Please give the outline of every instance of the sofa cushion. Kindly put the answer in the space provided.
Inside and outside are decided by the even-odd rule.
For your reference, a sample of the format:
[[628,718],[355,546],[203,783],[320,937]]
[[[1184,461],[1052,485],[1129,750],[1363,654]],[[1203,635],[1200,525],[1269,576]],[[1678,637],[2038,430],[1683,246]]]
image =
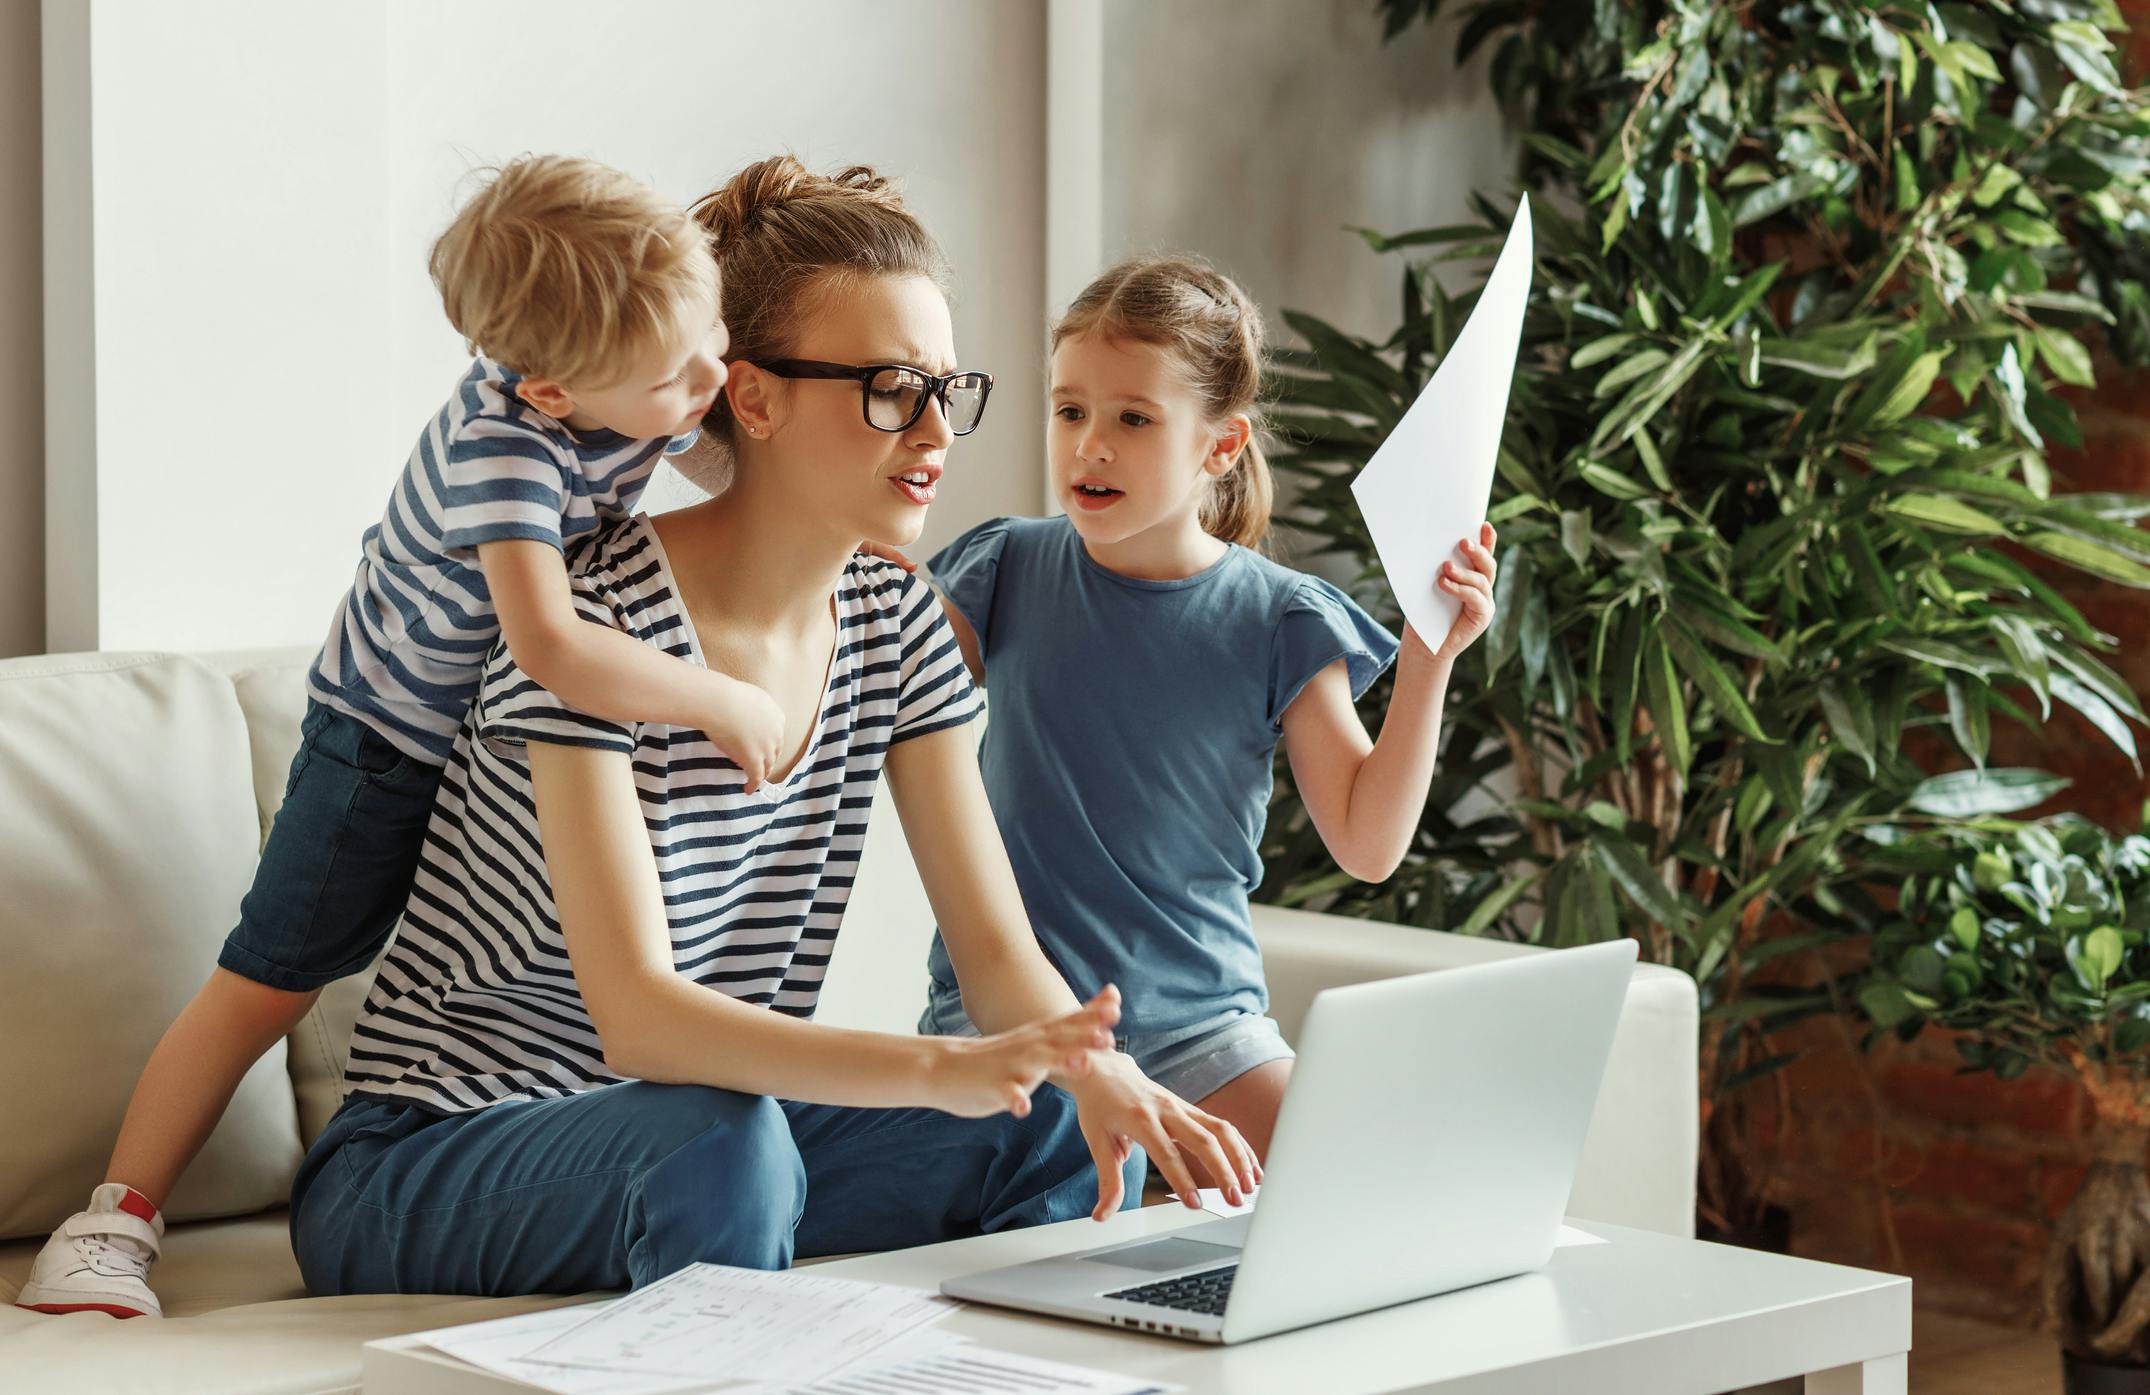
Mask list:
[[496,1299],[389,1295],[307,1299],[290,1249],[286,1212],[174,1228],[152,1277],[167,1317],[121,1321],[94,1312],[52,1317],[8,1307],[28,1274],[36,1241],[0,1245],[0,1388],[10,1392],[215,1391],[225,1395],[325,1395],[359,1390],[362,1345],[374,1339],[527,1312],[580,1299],[555,1297]]
[[[0,926],[0,1013],[10,1057],[0,1139],[0,1236],[41,1235],[79,1206],[99,1181],[138,1074],[157,1040],[208,974],[252,876],[259,837],[245,726],[228,681],[194,660],[170,656],[94,654],[0,661]],[[301,1150],[284,1049],[279,1044],[247,1074],[221,1124],[165,1208],[173,1219],[239,1214],[283,1203]]]

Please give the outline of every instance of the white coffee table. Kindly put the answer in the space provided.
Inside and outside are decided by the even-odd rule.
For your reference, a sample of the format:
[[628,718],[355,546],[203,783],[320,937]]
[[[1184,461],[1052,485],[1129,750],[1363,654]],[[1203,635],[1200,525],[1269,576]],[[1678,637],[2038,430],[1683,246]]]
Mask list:
[[[1231,1347],[1215,1347],[973,1306],[947,1321],[946,1329],[990,1347],[1146,1377],[1205,1395],[1370,1395],[1374,1392],[1421,1391],[1452,1395],[1710,1395],[1804,1374],[1807,1395],[1905,1395],[1912,1312],[1910,1279],[1588,1222],[1575,1225],[1608,1243],[1563,1247],[1544,1271]],[[829,1263],[822,1273],[933,1290],[953,1275],[1173,1229],[1208,1218],[1173,1204],[1121,1214],[1102,1226],[1086,1220]],[[365,1395],[507,1395],[530,1387],[482,1372],[402,1337],[368,1343],[364,1350]]]

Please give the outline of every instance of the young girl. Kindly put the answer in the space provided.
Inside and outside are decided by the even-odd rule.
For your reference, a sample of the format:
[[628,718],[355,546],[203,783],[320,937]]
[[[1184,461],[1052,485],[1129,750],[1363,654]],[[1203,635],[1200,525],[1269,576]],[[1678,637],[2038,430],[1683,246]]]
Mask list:
[[[1463,609],[1437,650],[1406,629],[1402,647],[1338,589],[1254,552],[1267,530],[1272,483],[1255,437],[1263,333],[1258,311],[1236,285],[1197,258],[1137,259],[1110,270],[1081,294],[1051,335],[1050,485],[1065,518],[993,520],[959,537],[929,563],[974,675],[999,701],[983,747],[984,778],[1029,914],[1048,955],[1079,996],[1116,982],[1124,993],[1120,1044],[1149,1078],[1233,1124],[1264,1154],[1293,1057],[1272,1019],[1250,915],[1277,741],[1283,739],[1300,794],[1338,865],[1368,882],[1391,875],[1414,835],[1433,773],[1443,699],[1455,658],[1492,619],[1495,530],[1462,541],[1437,582]],[[930,952],[931,992],[920,1030],[954,1035],[974,1032],[939,938]],[[1352,703],[1394,658],[1400,667],[1380,740],[1369,740]]]

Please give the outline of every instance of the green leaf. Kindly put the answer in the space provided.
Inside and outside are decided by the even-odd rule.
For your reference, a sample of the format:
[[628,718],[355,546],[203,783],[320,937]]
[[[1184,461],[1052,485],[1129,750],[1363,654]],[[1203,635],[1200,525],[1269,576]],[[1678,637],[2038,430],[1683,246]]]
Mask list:
[[1591,367],[1615,355],[1639,336],[1624,332],[1600,337],[1578,348],[1570,357],[1569,367],[1577,371]]
[[2052,694],[2082,715],[2117,749],[2128,758],[2139,777],[2142,770],[2135,738],[2128,724],[2115,709],[2094,691],[2069,675],[2054,675],[2052,679]]
[[1960,646],[1928,636],[1900,635],[1882,641],[1881,647],[1928,664],[1984,676],[1992,667],[1988,660]]
[[1690,765],[1692,751],[1684,701],[1671,658],[1664,644],[1661,627],[1646,640],[1642,657],[1644,698],[1660,743],[1673,769],[1684,776]]
[[2125,946],[2119,930],[2111,925],[2095,928],[2083,941],[2082,961],[2090,977],[2089,987],[2096,991],[2102,991],[2121,966]]
[[1922,354],[1913,361],[1873,414],[1871,420],[1878,425],[1903,418],[1924,403],[1948,354],[1948,350],[1934,350]]
[[1861,987],[1856,998],[1862,1011],[1878,1028],[1890,1029],[1918,1015],[1901,987],[1894,983],[1885,981],[1873,981]]
[[1596,847],[1609,872],[1625,894],[1654,921],[1663,925],[1678,926],[1685,918],[1678,900],[1631,843],[1617,837],[1601,837],[1596,840]]
[[1648,430],[1638,429],[1630,439],[1653,484],[1662,492],[1669,495],[1675,492],[1671,479],[1654,440]]
[[1591,526],[1589,512],[1582,510],[1564,510],[1561,515],[1560,534],[1562,548],[1566,555],[1579,567],[1586,565],[1590,554],[1591,544]]
[[2040,359],[2060,380],[2073,386],[2088,387],[2095,385],[2095,374],[2089,349],[2078,338],[2040,323],[2034,327],[2034,335]]
[[1333,375],[1354,377],[1394,396],[1405,397],[1410,393],[1398,370],[1365,345],[1315,317],[1298,311],[1286,310],[1282,314],[1288,325],[1304,339],[1327,371]]
[[1990,728],[1983,686],[1975,688],[1957,674],[1951,674],[1945,679],[1950,727],[1959,747],[1973,762],[1975,767],[1983,768],[1989,744]]
[[1675,598],[1681,620],[1695,631],[1722,647],[1747,657],[1761,658],[1772,663],[1782,663],[1786,657],[1781,647],[1752,626],[1728,614],[1703,593],[1683,584],[1675,586]]
[[1705,185],[1702,189],[1691,229],[1696,248],[1715,265],[1722,265],[1731,248],[1731,225],[1728,211],[1716,192]]
[[1614,499],[1625,501],[1649,497],[1650,492],[1625,475],[1594,461],[1585,461],[1577,468],[1583,479],[1600,492]]
[[1811,172],[1783,176],[1745,194],[1734,204],[1730,215],[1732,226],[1736,229],[1776,214],[1796,203],[1814,196],[1828,188],[1829,180]]
[[1960,771],[1929,777],[1914,788],[1906,801],[1910,807],[1921,812],[1947,818],[1970,818],[1984,815],[2012,813],[2041,803],[2069,786],[2071,781],[2042,770],[2026,768],[1993,768],[1982,771]]
[[1958,68],[1965,73],[1988,81],[2000,82],[2001,75],[1989,52],[1978,44],[1960,41],[1953,41],[1946,45],[1947,52]]
[[1670,360],[1671,355],[1662,349],[1648,348],[1631,355],[1602,376],[1593,390],[1593,397],[1607,396],[1624,386],[1647,374]]
[[1819,700],[1836,740],[1864,762],[1870,775],[1876,768],[1871,708],[1866,695],[1855,687],[1849,689],[1832,679],[1823,683],[1819,690]]
[[1600,670],[1599,681],[1609,695],[1613,724],[1614,748],[1618,760],[1624,763],[1630,758],[1633,738],[1633,719],[1640,683],[1639,663],[1643,650],[1643,612],[1638,604],[1626,608],[1609,660],[1610,670]]
[[1890,514],[1946,532],[1983,536],[2004,534],[2007,530],[2001,521],[1982,511],[1946,495],[1915,494],[1898,496],[1887,501],[1883,507]]
[[1876,360],[1875,340],[1870,335],[1857,345],[1849,348],[1834,344],[1782,339],[1761,339],[1759,346],[1759,357],[1763,363],[1827,379],[1847,379],[1867,373],[1874,367]]
[[1668,623],[1664,632],[1667,645],[1681,668],[1708,699],[1711,705],[1729,725],[1755,741],[1771,742],[1729,671],[1677,620]]
[[2066,238],[2048,219],[2037,217],[2016,208],[2005,208],[1994,214],[1993,221],[2005,237],[2026,247],[2043,248],[2065,245]]
[[1519,647],[1522,624],[1532,586],[1534,566],[1531,554],[1526,551],[1507,551],[1495,583],[1496,611],[1487,636],[1487,672],[1489,678],[1497,675],[1507,660],[1514,656]]
[[1408,248],[1484,239],[1493,231],[1482,225],[1466,224],[1433,227],[1392,235],[1361,227],[1351,227],[1377,254]]
[[1989,623],[2014,675],[2029,684],[2040,701],[2042,715],[2050,714],[2050,661],[2043,641],[2032,626],[2018,615],[1996,614],[1990,618]]
[[1464,935],[1480,935],[1490,928],[1521,895],[1539,879],[1537,873],[1512,879],[1480,901],[1461,924],[1455,927],[1453,933]]
[[2137,562],[2110,548],[2083,538],[2052,531],[2035,531],[2022,536],[2019,540],[2031,548],[2086,572],[2130,587],[2150,589],[2150,567]]
[[2052,660],[2117,710],[2139,722],[2146,721],[2144,710],[2129,684],[2111,669],[2091,656],[2064,646],[2053,651]]
[[1945,962],[1939,952],[1929,945],[1920,944],[1910,947],[1898,960],[1895,967],[1898,978],[1907,989],[1919,994],[1930,996],[1940,993],[1943,985]]

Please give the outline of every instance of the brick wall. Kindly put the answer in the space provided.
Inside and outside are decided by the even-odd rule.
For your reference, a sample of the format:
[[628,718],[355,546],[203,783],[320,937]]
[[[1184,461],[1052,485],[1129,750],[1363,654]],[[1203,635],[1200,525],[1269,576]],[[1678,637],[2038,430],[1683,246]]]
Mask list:
[[[1792,1108],[1781,1120],[1764,1110],[1762,1154],[1782,1142],[1771,1191],[1793,1214],[1794,1250],[1800,1254],[1909,1273],[1920,1305],[2029,1326],[2039,1320],[2038,1288],[2050,1226],[2084,1175],[2091,1116],[2090,1105],[2070,1079],[2036,1070],[2013,1082],[1955,1074],[1956,1055],[1945,1034],[1929,1032],[1908,1047],[1893,1042],[1863,1056],[1839,1022],[1805,1023],[1797,1040],[1809,1050],[1782,1082]],[[2126,372],[2101,358],[2098,389],[2075,397],[2085,448],[2053,455],[2055,473],[2070,489],[2150,493],[2150,371]],[[2044,732],[1995,732],[1994,763],[2040,765],[2075,778],[2076,784],[2051,807],[2077,810],[2113,828],[2133,828],[2150,788],[2085,721],[2059,707]],[[2150,699],[2150,594],[2054,573],[2046,573],[2093,624],[2121,641],[2109,663]],[[2150,75],[2150,0],[2120,0],[2132,26],[2129,73]],[[2137,742],[2150,754],[2150,730],[2136,728]]]

